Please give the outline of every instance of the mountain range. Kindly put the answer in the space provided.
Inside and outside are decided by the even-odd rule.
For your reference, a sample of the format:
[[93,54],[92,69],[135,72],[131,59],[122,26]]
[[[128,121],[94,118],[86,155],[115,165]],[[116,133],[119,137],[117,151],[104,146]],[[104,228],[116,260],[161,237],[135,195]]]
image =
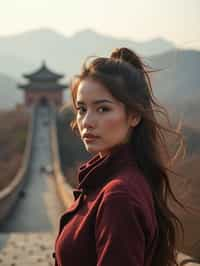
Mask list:
[[76,33],[70,37],[66,37],[58,32],[47,29],[40,29],[38,30],[34,30],[12,36],[0,38],[0,72],[19,78],[23,72],[28,72],[39,66],[42,60],[46,60],[48,65],[54,69],[67,75],[70,76],[74,74],[79,70],[81,62],[88,56],[99,56],[108,55],[113,48],[125,46],[133,49],[140,54],[145,55],[150,55],[159,54],[175,48],[173,43],[164,39],[159,38],[144,42],[136,42],[126,39],[119,39],[112,37],[103,35],[91,30],[87,29]]
[[0,73],[0,109],[10,109],[14,107],[16,103],[22,103],[23,97],[22,92],[16,88],[16,79],[10,77],[10,76]]
[[152,82],[155,91],[155,95],[160,99],[167,101],[181,104],[189,99],[190,103],[200,98],[200,75],[197,73],[200,68],[200,52],[191,50],[180,50],[170,41],[160,38],[141,43],[132,41],[127,39],[119,39],[103,35],[89,29],[84,30],[76,33],[70,37],[66,37],[59,33],[50,29],[40,29],[22,33],[14,36],[0,37],[0,108],[12,107],[17,102],[22,102],[22,92],[16,89],[16,81],[21,82],[22,74],[35,72],[41,66],[42,60],[45,60],[48,67],[54,71],[65,75],[63,82],[67,82],[74,74],[79,72],[81,65],[87,56],[108,56],[113,48],[125,46],[130,48],[137,52],[148,64],[159,71],[151,74]]

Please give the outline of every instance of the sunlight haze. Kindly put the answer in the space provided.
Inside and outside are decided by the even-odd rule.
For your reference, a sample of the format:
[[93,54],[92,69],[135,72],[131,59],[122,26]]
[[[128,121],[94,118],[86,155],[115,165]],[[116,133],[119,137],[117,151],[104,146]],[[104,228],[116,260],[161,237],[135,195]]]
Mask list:
[[41,28],[49,28],[57,31],[69,37],[78,31],[88,28],[92,29],[100,33],[119,38],[129,38],[135,41],[144,41],[150,39],[161,37],[172,41],[178,46],[196,46],[200,47],[200,18],[199,14],[200,8],[200,0],[170,0],[166,1],[160,0],[142,0],[138,1],[128,0],[121,1],[109,0],[96,1],[88,0],[84,1],[80,0],[75,0],[71,1],[61,0],[57,1],[53,0],[45,0],[41,1],[37,0],[12,0],[0,1],[1,5],[0,18],[1,23],[0,30],[0,36],[4,36],[16,34],[26,31]]

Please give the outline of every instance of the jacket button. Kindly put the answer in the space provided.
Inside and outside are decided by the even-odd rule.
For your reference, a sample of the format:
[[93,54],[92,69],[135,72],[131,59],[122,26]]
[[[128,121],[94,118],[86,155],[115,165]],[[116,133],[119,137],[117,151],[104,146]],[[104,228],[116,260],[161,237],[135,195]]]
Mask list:
[[56,257],[55,252],[53,252],[52,255],[52,256],[55,260]]

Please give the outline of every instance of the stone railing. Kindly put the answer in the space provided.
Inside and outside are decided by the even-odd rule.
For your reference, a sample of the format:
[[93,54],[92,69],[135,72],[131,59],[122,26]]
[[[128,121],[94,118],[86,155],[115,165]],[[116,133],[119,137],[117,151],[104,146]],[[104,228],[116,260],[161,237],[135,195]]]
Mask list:
[[36,116],[36,107],[34,106],[32,111],[31,114],[31,118],[29,123],[28,134],[25,149],[21,166],[17,174],[16,175],[7,187],[0,191],[0,222],[1,224],[8,215],[16,203],[19,197],[19,193],[22,191],[29,169],[29,163],[31,158],[32,148],[32,142],[33,140]]
[[51,119],[50,118],[51,123],[50,128],[51,149],[51,150],[53,165],[53,169],[56,185],[56,187],[57,193],[60,199],[64,206],[64,208],[68,208],[68,207],[72,202],[74,198],[73,196],[72,187],[66,182],[61,169],[60,162],[60,158],[58,148],[57,130],[56,121],[56,112],[54,108],[51,108],[51,115],[50,113]]

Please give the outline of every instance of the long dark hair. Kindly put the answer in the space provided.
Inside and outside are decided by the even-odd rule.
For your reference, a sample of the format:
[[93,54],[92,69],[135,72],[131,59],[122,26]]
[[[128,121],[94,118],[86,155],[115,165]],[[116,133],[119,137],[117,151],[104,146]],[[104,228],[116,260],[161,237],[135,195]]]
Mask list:
[[[98,57],[89,62],[87,60],[84,64],[80,75],[76,76],[71,86],[71,91],[74,108],[76,99],[77,89],[81,80],[89,78],[99,82],[106,87],[113,96],[125,105],[127,113],[133,111],[141,115],[141,119],[139,123],[134,129],[131,139],[131,144],[133,148],[138,166],[144,174],[151,188],[154,200],[159,230],[159,236],[157,248],[152,263],[153,266],[167,266],[178,265],[176,261],[177,252],[176,249],[176,233],[180,227],[183,234],[183,227],[180,221],[169,207],[168,202],[169,198],[179,203],[174,194],[171,188],[169,180],[169,171],[173,172],[170,168],[176,158],[184,149],[185,145],[183,135],[178,131],[173,129],[170,123],[167,110],[159,103],[153,93],[149,74],[152,70],[145,65],[137,54],[131,50],[126,48],[121,48],[114,50],[109,58],[105,57]],[[166,132],[174,134],[179,138],[179,145],[174,156],[170,156],[169,148],[166,139]],[[159,120],[161,114],[169,121],[168,126],[164,126]],[[75,119],[71,124],[73,131],[77,132],[77,125]]]

